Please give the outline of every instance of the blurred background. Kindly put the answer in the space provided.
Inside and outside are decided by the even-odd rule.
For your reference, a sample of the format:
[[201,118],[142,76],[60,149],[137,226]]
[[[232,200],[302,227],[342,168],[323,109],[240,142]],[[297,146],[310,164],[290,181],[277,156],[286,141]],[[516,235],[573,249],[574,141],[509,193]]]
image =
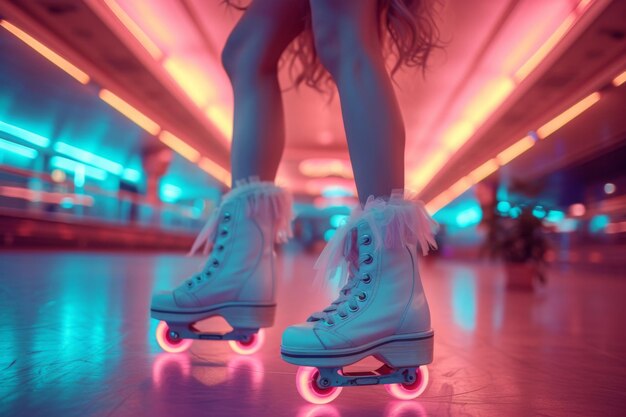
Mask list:
[[439,248],[420,264],[436,336],[430,386],[418,401],[393,401],[381,387],[348,388],[334,405],[318,408],[303,404],[294,387],[295,368],[281,361],[278,348],[284,326],[301,321],[336,297],[335,286],[312,285],[313,265],[319,252],[358,203],[336,92],[332,100],[306,88],[291,90],[288,73],[281,71],[286,117],[287,143],[277,181],[295,195],[294,239],[279,249],[278,311],[275,326],[267,330],[267,344],[256,356],[236,356],[224,342],[198,342],[184,355],[163,354],[154,337],[157,321],[148,319],[151,293],[172,288],[197,271],[204,259],[183,257],[230,184],[229,152],[232,136],[233,102],[231,87],[220,61],[220,51],[241,13],[215,0],[0,0],[0,415],[62,416],[194,415],[349,416],[621,416],[626,402],[626,340],[623,329],[626,311],[626,151],[626,0],[443,0],[440,26],[447,48],[435,52],[428,70],[398,72],[395,85],[406,126],[406,183],[440,224]]
[[[189,0],[32,0],[1,0],[0,9],[0,244],[4,248],[93,248],[186,250],[228,186],[233,104],[231,88],[220,62],[220,52],[240,13],[217,1]],[[626,239],[626,27],[626,2],[614,0],[479,0],[445,3],[441,12],[441,31],[448,44],[444,51],[437,51],[426,74],[407,70],[396,75],[397,91],[407,128],[406,160],[407,188],[416,192],[442,226],[437,257],[459,259],[488,258],[540,268],[553,265],[624,271]],[[316,252],[358,204],[338,102],[304,88],[286,91],[287,146],[277,181],[296,195],[295,248]],[[282,72],[282,86],[290,87],[288,75]]]

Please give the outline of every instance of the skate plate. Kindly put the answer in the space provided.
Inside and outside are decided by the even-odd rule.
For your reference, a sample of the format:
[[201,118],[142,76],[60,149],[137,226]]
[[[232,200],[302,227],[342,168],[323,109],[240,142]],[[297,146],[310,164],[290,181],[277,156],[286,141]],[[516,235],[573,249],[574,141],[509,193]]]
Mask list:
[[259,328],[240,329],[236,328],[229,332],[225,333],[220,333],[202,332],[195,328],[193,324],[181,323],[167,322],[169,329],[169,337],[174,341],[182,339],[213,340],[228,340],[244,342],[248,342],[259,330]]
[[402,384],[411,384],[415,382],[416,378],[416,370],[418,366],[405,368],[393,368],[385,364],[373,371],[353,372],[344,372],[342,368],[318,368],[319,374],[317,381],[318,386],[322,388],[352,386],[378,385],[399,383]]

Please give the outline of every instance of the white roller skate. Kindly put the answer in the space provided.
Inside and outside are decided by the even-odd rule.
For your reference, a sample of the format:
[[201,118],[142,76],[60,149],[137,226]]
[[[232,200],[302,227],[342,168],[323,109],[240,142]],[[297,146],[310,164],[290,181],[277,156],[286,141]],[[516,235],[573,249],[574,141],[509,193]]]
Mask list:
[[[417,266],[416,248],[419,243],[425,255],[430,247],[436,247],[433,235],[437,225],[428,215],[421,203],[405,199],[400,193],[394,193],[388,202],[370,197],[364,209],[356,211],[346,225],[335,233],[315,266],[328,277],[338,273],[348,277],[338,298],[322,311],[315,313],[304,323],[288,327],[283,334],[281,349],[282,358],[289,363],[300,365],[296,379],[297,388],[303,399],[316,404],[329,403],[337,397],[344,386],[352,386],[384,384],[389,394],[400,399],[414,399],[423,392],[428,382],[428,371],[426,365],[433,361],[433,331],[430,326],[430,313]],[[371,372],[345,372],[342,368],[370,356],[384,363],[381,367]]]
[[[157,341],[164,350],[175,353],[188,349],[194,339],[207,340],[228,340],[232,349],[240,354],[252,354],[259,350],[264,340],[263,328],[273,326],[276,305],[275,300],[275,263],[274,242],[285,242],[291,235],[292,201],[288,193],[270,183],[251,182],[237,187],[226,195],[205,226],[192,247],[192,254],[203,247],[208,259],[202,271],[186,280],[182,285],[170,292],[154,295],[151,304],[151,317],[161,321],[157,328]],[[227,333],[208,333],[200,331],[194,326],[197,322],[214,316],[222,316],[233,329]]]

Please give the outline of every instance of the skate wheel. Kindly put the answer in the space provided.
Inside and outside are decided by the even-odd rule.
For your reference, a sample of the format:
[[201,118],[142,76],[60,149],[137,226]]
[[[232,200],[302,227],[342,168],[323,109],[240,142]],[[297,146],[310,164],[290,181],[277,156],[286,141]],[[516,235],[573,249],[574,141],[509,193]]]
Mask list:
[[232,340],[228,341],[229,344],[232,350],[237,353],[243,355],[250,355],[255,353],[259,351],[263,345],[265,341],[265,330],[260,328],[257,333],[251,335],[248,341],[238,341]]
[[175,339],[171,337],[169,327],[165,321],[160,321],[157,327],[156,332],[156,338],[159,345],[164,351],[171,353],[179,353],[185,351],[190,347],[194,340],[188,339]]
[[417,369],[415,382],[408,384],[391,384],[385,385],[385,388],[390,395],[398,399],[405,400],[411,400],[416,398],[422,394],[428,385],[429,379],[429,375],[427,366],[423,365]]
[[341,387],[333,387],[323,388],[318,385],[317,380],[319,376],[319,370],[314,367],[305,367],[303,366],[298,369],[296,376],[296,386],[299,393],[303,399],[313,404],[325,404],[329,403],[338,397],[343,388]]

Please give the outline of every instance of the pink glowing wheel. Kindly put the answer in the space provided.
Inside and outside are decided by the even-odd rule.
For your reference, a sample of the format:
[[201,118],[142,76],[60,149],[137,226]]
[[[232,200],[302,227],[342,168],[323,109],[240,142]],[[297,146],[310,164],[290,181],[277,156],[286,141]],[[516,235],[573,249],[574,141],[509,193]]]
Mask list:
[[410,384],[398,383],[385,385],[385,388],[390,395],[398,399],[405,400],[413,400],[422,394],[428,385],[429,377],[428,369],[424,364],[417,369],[416,376],[416,380]]
[[264,329],[259,329],[258,333],[250,335],[249,339],[246,341],[241,341],[229,340],[228,342],[232,350],[237,353],[243,355],[251,355],[259,351],[263,345],[265,341],[265,333]]
[[172,353],[179,353],[185,351],[190,347],[194,340],[189,339],[175,338],[171,336],[169,327],[165,321],[160,321],[157,327],[156,332],[156,338],[159,345],[164,351]]
[[333,387],[323,388],[319,386],[317,380],[319,376],[319,370],[314,367],[305,367],[303,366],[298,369],[296,376],[296,386],[299,393],[303,399],[313,404],[325,404],[329,403],[338,397],[343,388],[341,387]]

